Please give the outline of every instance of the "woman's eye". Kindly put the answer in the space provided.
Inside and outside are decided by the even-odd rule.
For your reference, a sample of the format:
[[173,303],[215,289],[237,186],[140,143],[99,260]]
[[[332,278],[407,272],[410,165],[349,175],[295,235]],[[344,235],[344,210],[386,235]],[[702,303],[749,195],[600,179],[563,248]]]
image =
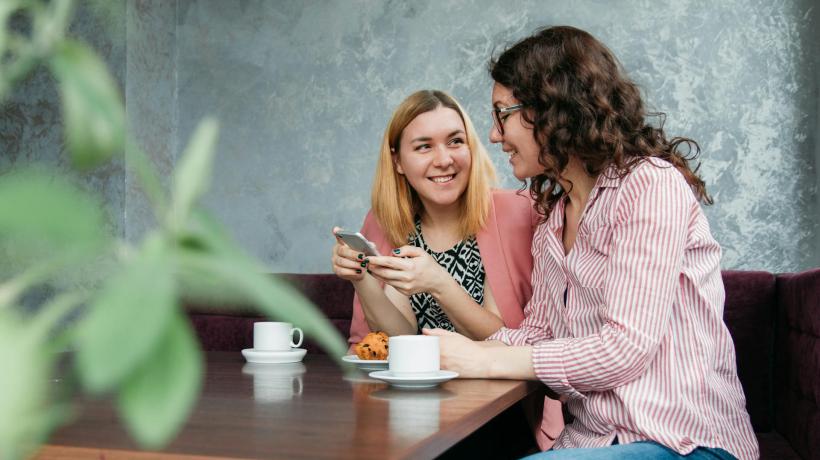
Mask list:
[[416,151],[430,150],[430,145],[428,144],[418,144],[414,149]]
[[461,145],[465,143],[464,139],[458,137],[450,140],[450,145]]
[[500,120],[503,122],[505,122],[507,118],[509,118],[511,115],[511,113],[505,113],[500,116]]

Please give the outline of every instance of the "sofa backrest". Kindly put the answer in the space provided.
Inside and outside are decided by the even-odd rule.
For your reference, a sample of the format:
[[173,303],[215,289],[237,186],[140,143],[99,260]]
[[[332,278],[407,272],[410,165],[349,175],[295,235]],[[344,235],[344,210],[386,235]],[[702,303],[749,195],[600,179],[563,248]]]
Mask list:
[[[334,274],[287,274],[279,276],[291,283],[295,288],[299,290],[322,311],[345,339],[349,336],[352,313],[352,306],[354,289],[351,283],[338,277]],[[320,351],[319,347],[308,337],[305,345],[309,353]]]
[[820,356],[820,268],[799,273],[777,275],[777,299],[778,307],[775,338],[774,377],[774,422],[776,430],[789,441],[794,450],[804,458],[816,458],[820,448]]
[[724,320],[734,341],[738,374],[746,397],[747,408],[755,431],[766,432],[772,430],[772,369],[773,365],[774,313],[776,309],[776,283],[774,274],[758,271],[722,271],[726,297],[724,308]]
[[[820,398],[820,381],[817,377],[820,364],[820,319],[816,305],[820,298],[819,285],[820,269],[805,278],[804,274],[775,276],[769,272],[727,271],[722,272],[726,293],[724,319],[735,343],[738,373],[746,396],[747,406],[754,429],[760,432],[771,431],[777,423],[777,431],[786,430],[803,439],[803,445],[809,445],[809,433],[820,433],[820,417],[817,412],[817,402]],[[238,351],[252,346],[253,322],[265,319],[248,308],[200,308],[189,305],[191,320],[205,350]],[[350,283],[330,274],[279,274],[303,293],[327,316],[343,337],[348,336],[352,311],[353,288]],[[778,309],[783,316],[778,333],[779,349],[789,351],[774,357],[775,321],[778,301],[786,307]],[[781,416],[775,420],[773,395],[779,394],[777,402]],[[321,351],[308,337],[306,346],[310,352]],[[773,374],[774,359],[779,358],[778,365],[780,370]],[[815,303],[813,311],[806,311],[804,305]],[[806,291],[806,283],[813,284],[815,291]],[[796,420],[788,414],[801,414]],[[773,387],[774,375],[779,376]],[[816,296],[806,299],[806,295]],[[820,448],[820,440],[815,447]]]
[[[201,303],[188,302],[185,307],[203,349],[207,351],[239,351],[253,346],[253,322],[268,320],[255,310],[245,305],[216,305]],[[345,339],[349,336],[349,332],[352,313],[352,303],[354,290],[350,282],[343,280],[332,274],[281,274],[276,276],[287,281],[300,291],[322,311]],[[310,353],[322,351],[308,335],[303,346]]]

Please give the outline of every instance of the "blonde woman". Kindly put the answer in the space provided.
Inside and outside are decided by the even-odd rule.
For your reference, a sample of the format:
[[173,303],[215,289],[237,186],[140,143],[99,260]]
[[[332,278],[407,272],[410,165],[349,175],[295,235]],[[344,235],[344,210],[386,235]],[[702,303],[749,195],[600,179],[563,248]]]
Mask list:
[[[389,335],[418,334],[423,329],[438,328],[456,332],[476,340],[483,340],[503,327],[516,327],[523,319],[523,308],[532,294],[530,279],[532,264],[530,249],[534,227],[538,223],[530,199],[513,191],[491,189],[496,179],[495,170],[467,114],[452,97],[442,91],[424,90],[410,95],[396,109],[385,131],[372,191],[372,207],[360,232],[376,245],[381,256],[365,256],[337,240],[332,257],[333,270],[339,277],[351,281],[356,291],[349,342],[356,343],[370,331],[381,330]],[[558,401],[546,400],[544,422],[536,434],[540,446],[546,449],[564,426]]]

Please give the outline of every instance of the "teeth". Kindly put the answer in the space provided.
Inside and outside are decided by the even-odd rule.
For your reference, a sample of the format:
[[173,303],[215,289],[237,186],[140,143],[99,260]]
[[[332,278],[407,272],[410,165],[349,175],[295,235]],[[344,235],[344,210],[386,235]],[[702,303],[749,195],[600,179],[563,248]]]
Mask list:
[[443,183],[448,182],[453,179],[452,175],[448,176],[443,176],[435,177],[431,178],[431,180],[437,183]]

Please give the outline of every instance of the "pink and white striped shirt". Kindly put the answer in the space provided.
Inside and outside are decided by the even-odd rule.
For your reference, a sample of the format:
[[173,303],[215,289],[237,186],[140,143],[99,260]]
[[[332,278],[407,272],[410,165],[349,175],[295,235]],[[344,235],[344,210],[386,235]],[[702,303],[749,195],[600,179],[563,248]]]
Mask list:
[[759,458],[758,446],[745,405],[745,397],[736,372],[734,345],[722,318],[724,293],[719,264],[721,249],[710,233],[708,222],[684,177],[667,161],[651,159],[641,162],[624,179],[617,179],[611,170],[599,176],[586,205],[572,249],[565,256],[562,238],[565,198],[558,202],[548,220],[537,228],[533,241],[534,270],[532,274],[533,294],[525,309],[525,319],[517,329],[503,328],[489,338],[515,346],[530,345],[535,373],[549,387],[567,398],[568,409],[576,418],[559,436],[554,448],[608,446],[616,436],[621,444],[650,439],[686,455],[698,446],[723,448],[742,460]]

